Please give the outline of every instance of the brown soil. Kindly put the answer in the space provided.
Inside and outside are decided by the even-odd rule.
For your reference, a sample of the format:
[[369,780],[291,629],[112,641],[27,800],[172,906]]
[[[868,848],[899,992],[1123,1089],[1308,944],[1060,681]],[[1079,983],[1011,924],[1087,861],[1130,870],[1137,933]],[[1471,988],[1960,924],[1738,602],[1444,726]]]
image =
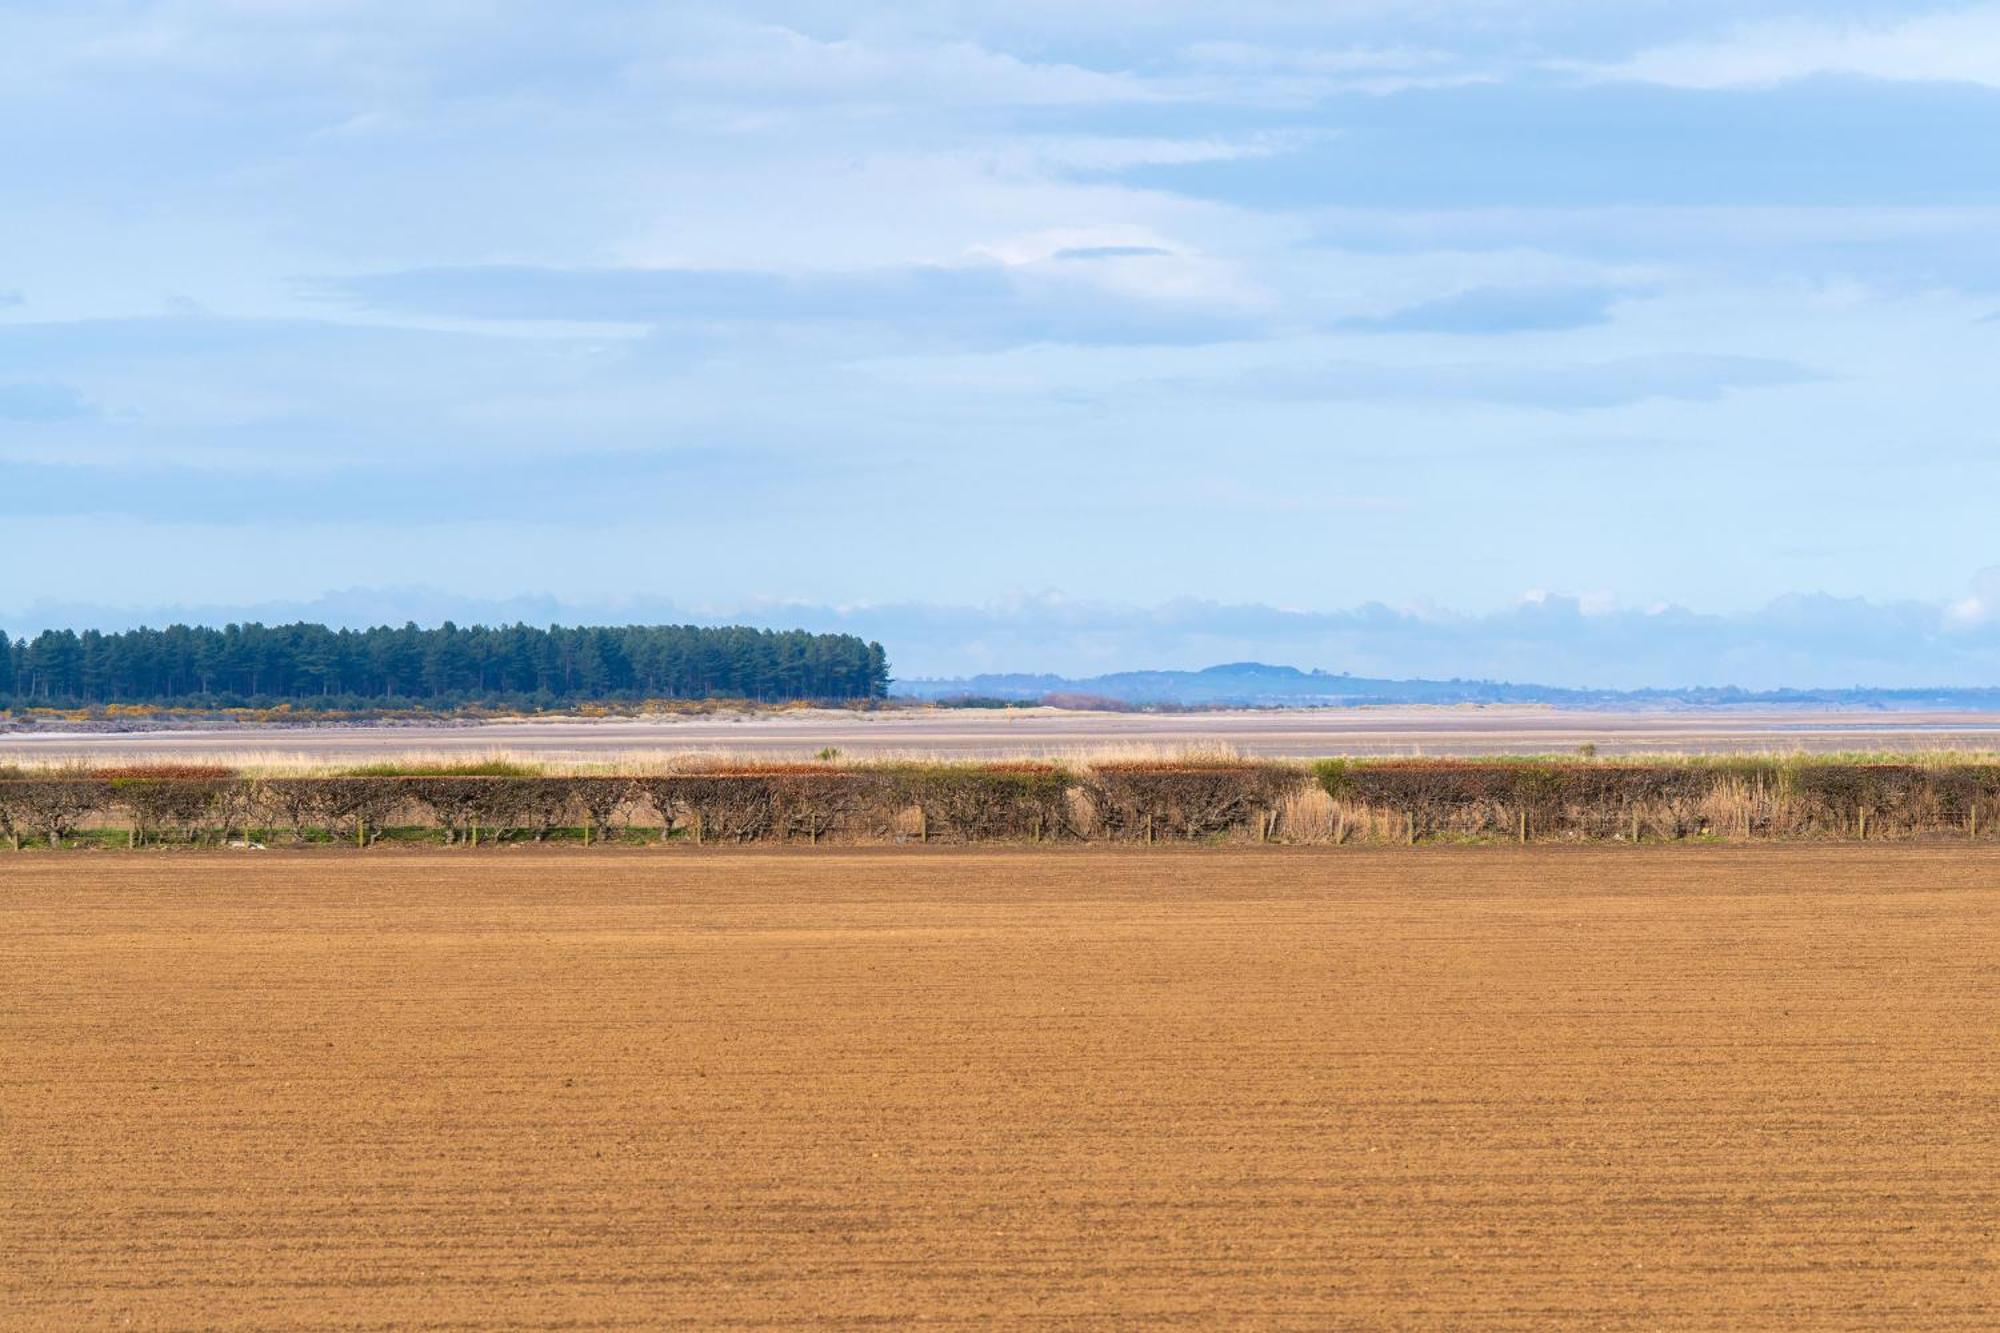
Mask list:
[[994,1320],[1009,1326],[1510,1327],[1993,1327],[2000,1307],[2000,855],[1962,848],[1741,849],[683,854],[673,852],[19,857],[0,865],[0,1321],[12,1326],[617,1326]]

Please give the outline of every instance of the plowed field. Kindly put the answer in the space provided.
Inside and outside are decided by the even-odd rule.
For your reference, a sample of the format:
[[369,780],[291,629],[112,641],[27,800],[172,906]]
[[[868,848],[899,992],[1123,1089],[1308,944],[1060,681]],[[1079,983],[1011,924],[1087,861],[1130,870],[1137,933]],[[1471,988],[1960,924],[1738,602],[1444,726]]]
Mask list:
[[655,851],[55,855],[0,857],[0,1321],[10,1326],[587,1326],[997,1322],[1009,1326],[1992,1328],[2000,1312],[2000,855],[1961,848],[1767,848],[762,853]]

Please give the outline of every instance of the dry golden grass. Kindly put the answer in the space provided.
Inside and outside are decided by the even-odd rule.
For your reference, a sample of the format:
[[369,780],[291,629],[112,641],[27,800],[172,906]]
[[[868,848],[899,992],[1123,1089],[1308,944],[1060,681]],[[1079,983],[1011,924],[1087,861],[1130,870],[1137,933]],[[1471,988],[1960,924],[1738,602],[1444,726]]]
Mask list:
[[[252,777],[318,777],[361,769],[447,770],[472,765],[505,765],[553,776],[638,776],[727,769],[751,765],[808,762],[846,768],[906,764],[1022,762],[1056,764],[1079,772],[1105,765],[1145,763],[1194,765],[1247,762],[1258,756],[1227,743],[1136,743],[1029,747],[999,755],[977,755],[924,747],[774,751],[766,748],[734,749],[724,744],[677,748],[611,748],[591,754],[494,745],[481,748],[396,747],[387,741],[340,750],[204,747],[183,752],[164,740],[155,751],[135,737],[135,748],[29,753],[0,766],[9,771],[38,773],[197,762]],[[1724,752],[1629,752],[1597,759],[1607,765],[1711,765],[1755,761],[1829,764],[1892,762],[1941,767],[2000,763],[2000,751],[1914,748],[1896,751],[1749,750]],[[1585,762],[1574,754],[1537,754],[1457,755],[1468,762],[1549,760],[1566,764]],[[1766,797],[1738,782],[1731,812]]]
[[78,856],[0,864],[0,1321],[12,1327],[607,1327],[988,1322],[1006,1327],[1979,1328],[1993,1325],[2000,1190],[2000,854],[1858,847],[1555,851],[575,853]]

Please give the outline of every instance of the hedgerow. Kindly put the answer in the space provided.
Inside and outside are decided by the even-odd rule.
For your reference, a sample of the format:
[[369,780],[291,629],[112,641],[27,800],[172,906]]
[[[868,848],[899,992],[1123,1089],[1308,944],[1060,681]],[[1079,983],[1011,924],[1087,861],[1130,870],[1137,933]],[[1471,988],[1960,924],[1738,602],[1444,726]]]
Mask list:
[[1992,835],[2000,818],[2000,762],[1865,761],[1753,757],[1710,761],[1436,760],[1325,760],[1311,766],[1248,760],[1119,761],[1072,768],[1046,763],[783,764],[716,766],[642,776],[556,776],[511,763],[379,766],[330,775],[253,777],[199,765],[0,771],[0,835],[10,846],[61,845],[89,829],[124,830],[131,845],[245,838],[372,844],[388,832],[458,843],[547,839],[560,834],[598,843],[639,827],[692,843],[1097,841],[1123,843],[1212,841],[1667,840],[1690,838],[1891,838]]
[[1094,810],[1097,829],[1112,840],[1194,840],[1222,836],[1257,822],[1260,837],[1272,836],[1283,800],[1305,784],[1308,774],[1295,766],[1272,762],[1221,761],[1187,765],[1165,765],[1133,762],[1098,765],[1084,778],[1082,789]]
[[0,783],[0,816],[5,818],[11,844],[17,848],[23,836],[44,836],[52,846],[59,846],[85,818],[108,807],[111,788],[108,781],[82,772],[60,771],[49,774],[15,779]]
[[896,804],[919,810],[924,838],[963,842],[1028,839],[1038,841],[1069,836],[1075,832],[1067,815],[1067,797],[1076,779],[1061,767],[1045,764],[987,764],[904,765],[885,771]]
[[130,816],[130,835],[135,845],[167,829],[178,829],[184,838],[191,840],[223,809],[225,792],[237,786],[232,772],[226,768],[189,765],[160,765],[143,767],[97,769],[92,775],[108,784],[111,802]]

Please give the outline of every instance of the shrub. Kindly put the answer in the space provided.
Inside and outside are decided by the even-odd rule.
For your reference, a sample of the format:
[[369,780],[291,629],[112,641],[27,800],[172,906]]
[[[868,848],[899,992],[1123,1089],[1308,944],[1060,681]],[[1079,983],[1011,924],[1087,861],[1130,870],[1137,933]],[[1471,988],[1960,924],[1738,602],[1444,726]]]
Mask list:
[[189,765],[101,769],[95,773],[108,784],[110,801],[131,815],[133,843],[138,844],[170,828],[178,828],[186,838],[192,839],[198,826],[221,809],[225,790],[238,785],[230,769]]
[[497,835],[525,814],[528,806],[541,794],[536,789],[543,779],[512,776],[443,776],[404,779],[401,787],[409,798],[431,812],[445,832],[448,844],[464,837],[476,838],[479,829],[491,830]]
[[1220,762],[1184,765],[1125,763],[1097,765],[1082,784],[1095,810],[1098,825],[1109,838],[1152,840],[1158,838],[1189,840],[1211,837],[1248,827],[1253,819],[1262,821],[1259,832],[1270,832],[1272,819],[1285,797],[1305,784],[1308,775],[1301,770],[1278,763]]
[[773,824],[781,838],[803,837],[813,844],[834,834],[883,835],[893,817],[892,783],[881,773],[873,770],[801,770],[771,772],[767,777],[772,800]]
[[889,770],[897,802],[922,810],[927,837],[933,830],[952,840],[968,842],[1008,838],[1042,839],[1061,836],[1067,830],[1066,805],[1072,777],[1055,765],[1023,763],[1019,764],[963,764],[907,766]]
[[637,779],[636,785],[647,797],[661,817],[663,834],[677,823],[685,824],[697,840],[749,841],[767,836],[773,827],[774,811],[773,793],[768,778],[753,774],[685,774]]
[[5,808],[10,840],[30,833],[47,838],[51,846],[57,846],[73,833],[82,820],[107,808],[110,788],[108,782],[84,770],[66,770],[48,775],[28,777],[0,783],[0,806]]
[[374,843],[388,822],[412,797],[403,781],[392,778],[343,776],[322,778],[272,778],[258,783],[258,807],[288,826],[296,839],[302,839],[308,830],[322,829],[341,839]]
[[634,796],[634,782],[625,778],[584,777],[569,780],[568,784],[573,804],[582,815],[590,836],[600,840],[609,836],[612,821]]
[[1822,764],[1801,766],[1791,775],[1791,789],[1806,818],[1827,832],[1865,834],[1869,818],[1909,811],[1916,791],[1929,785],[1923,770],[1909,764]]

